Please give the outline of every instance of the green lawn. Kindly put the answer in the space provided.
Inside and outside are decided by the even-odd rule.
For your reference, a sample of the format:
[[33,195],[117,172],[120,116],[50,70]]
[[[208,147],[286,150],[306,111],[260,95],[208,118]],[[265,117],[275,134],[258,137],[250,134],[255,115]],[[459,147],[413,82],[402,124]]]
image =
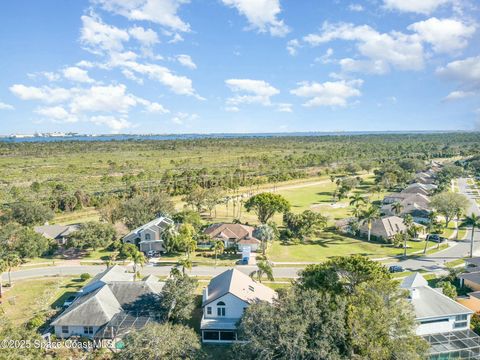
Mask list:
[[[268,251],[269,260],[276,262],[321,262],[333,256],[345,256],[355,254],[359,254],[375,258],[399,255],[403,255],[403,249],[394,247],[390,245],[376,243],[348,237],[336,233],[328,232],[324,232],[319,239],[314,240],[301,244],[283,244],[279,241],[275,241]],[[407,254],[424,249],[424,242],[408,242]]]
[[53,277],[46,278],[16,281],[11,289],[6,288],[0,310],[5,311],[6,316],[16,324],[23,324],[39,312],[48,312],[62,305],[65,299],[80,289],[86,283],[77,277]]

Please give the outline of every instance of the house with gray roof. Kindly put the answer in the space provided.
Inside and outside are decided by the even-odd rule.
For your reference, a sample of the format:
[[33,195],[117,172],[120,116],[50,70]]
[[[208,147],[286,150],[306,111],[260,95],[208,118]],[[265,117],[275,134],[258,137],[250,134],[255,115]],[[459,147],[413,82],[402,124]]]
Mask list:
[[237,341],[237,325],[243,315],[244,311],[250,304],[262,301],[272,303],[277,296],[275,291],[253,280],[247,275],[236,269],[230,269],[213,278],[210,282],[208,286],[204,288],[202,302],[203,313],[201,324],[202,341],[213,343],[225,343]]
[[49,239],[55,240],[59,245],[64,245],[67,241],[69,236],[76,231],[81,227],[77,224],[71,225],[48,225],[38,226],[34,227],[34,231],[39,234]]
[[437,289],[430,287],[425,279],[420,273],[417,272],[404,279],[400,286],[408,292],[408,298],[413,307],[415,316],[417,323],[416,334],[422,336],[430,343],[430,359],[455,359],[459,358],[478,359],[480,355],[480,338],[470,330],[470,322],[473,311],[464,306],[443,294],[441,289]]
[[139,329],[151,321],[155,321],[155,311],[164,283],[150,276],[142,281],[134,281],[133,274],[126,273],[125,269],[119,266],[114,266],[97,275],[79,292],[77,297],[69,307],[54,320],[51,324],[57,337],[66,338],[73,336],[102,339],[115,339],[120,338],[133,329]]
[[[397,233],[403,233],[408,229],[404,223],[403,219],[397,216],[384,216],[371,222],[371,236],[386,241],[392,239]],[[359,232],[363,236],[367,236],[368,232],[368,222],[363,222],[360,226]]]
[[165,247],[164,238],[165,232],[175,223],[169,217],[161,216],[133,230],[123,238],[123,242],[137,245],[142,252],[154,251],[159,252],[165,252]]

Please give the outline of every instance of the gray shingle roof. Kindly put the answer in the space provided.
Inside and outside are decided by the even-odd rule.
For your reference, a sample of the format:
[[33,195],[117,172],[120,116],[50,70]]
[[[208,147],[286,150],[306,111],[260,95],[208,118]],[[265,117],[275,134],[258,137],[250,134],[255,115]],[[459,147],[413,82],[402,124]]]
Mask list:
[[208,285],[208,298],[203,302],[203,306],[214,301],[224,295],[229,293],[249,303],[260,301],[266,301],[271,303],[276,297],[275,291],[261,284],[254,281],[247,275],[235,269],[230,269],[213,278]]
[[415,296],[411,296],[411,302],[414,307],[415,314],[417,319],[433,318],[445,316],[450,316],[464,314],[469,314],[473,313],[471,310],[460,304],[438,291],[430,287],[421,274],[416,273],[404,279],[401,285],[402,288],[415,292]]
[[65,237],[69,235],[75,231],[79,229],[79,225],[66,225],[68,226],[60,225],[44,225],[42,226],[38,226],[34,227],[34,231],[44,236],[45,237],[52,239],[56,239],[61,237]]

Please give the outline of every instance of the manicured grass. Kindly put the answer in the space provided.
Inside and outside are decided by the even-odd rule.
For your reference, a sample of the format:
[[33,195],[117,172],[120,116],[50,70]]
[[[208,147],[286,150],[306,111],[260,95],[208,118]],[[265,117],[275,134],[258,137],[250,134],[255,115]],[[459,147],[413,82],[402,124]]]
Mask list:
[[450,261],[445,263],[445,266],[449,268],[453,268],[457,266],[462,265],[466,262],[465,261],[464,259],[455,259],[457,260]]
[[86,283],[77,277],[53,277],[46,278],[16,281],[11,289],[6,289],[0,309],[5,311],[6,316],[16,324],[20,325],[26,322],[36,314],[40,312],[52,310],[61,306],[66,299],[80,289]]
[[[268,252],[268,256],[271,261],[278,262],[318,262],[323,261],[333,256],[344,256],[356,254],[364,255],[369,257],[378,258],[390,256],[403,255],[403,249],[394,247],[390,245],[376,243],[344,236],[336,233],[328,232],[323,232],[320,238],[303,243],[295,244],[283,244],[279,241],[275,241]],[[408,242],[407,254],[417,251],[422,250],[424,246],[424,242]]]

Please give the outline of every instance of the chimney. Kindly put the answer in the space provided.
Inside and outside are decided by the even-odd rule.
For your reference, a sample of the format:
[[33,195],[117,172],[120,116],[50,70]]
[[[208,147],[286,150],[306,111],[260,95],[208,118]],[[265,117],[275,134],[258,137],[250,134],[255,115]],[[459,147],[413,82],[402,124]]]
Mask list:
[[203,302],[205,302],[208,298],[208,286],[206,286],[203,290]]

